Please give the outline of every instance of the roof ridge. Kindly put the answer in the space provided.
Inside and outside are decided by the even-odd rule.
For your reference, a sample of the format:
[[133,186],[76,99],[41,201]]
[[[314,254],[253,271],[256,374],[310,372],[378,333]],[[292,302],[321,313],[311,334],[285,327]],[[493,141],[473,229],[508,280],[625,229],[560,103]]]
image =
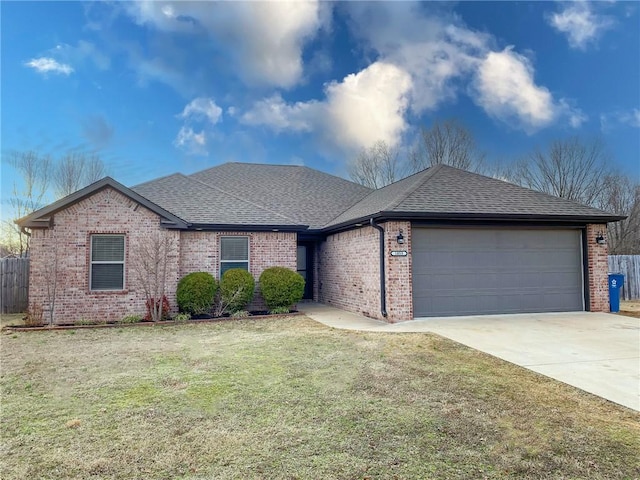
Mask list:
[[216,190],[235,199],[243,202],[258,208],[262,210],[278,216],[289,221],[295,222],[299,222],[298,220],[286,216],[280,213],[267,208],[261,205],[257,204],[239,196],[229,192],[221,188],[191,177],[189,176],[184,176],[189,180],[200,184],[208,188]]
[[179,172],[175,172],[170,174],[140,183],[133,186],[127,188],[134,189],[152,183],[169,178],[175,176],[181,176],[185,177],[184,173]]
[[[390,210],[398,206],[404,200],[417,190],[421,186],[434,177],[438,172],[442,170],[442,164],[439,164],[428,167],[420,172],[416,172],[415,176],[420,176],[419,180],[411,184],[411,188],[405,191],[390,203],[388,209]],[[405,177],[405,179],[412,177],[410,175],[409,177]]]

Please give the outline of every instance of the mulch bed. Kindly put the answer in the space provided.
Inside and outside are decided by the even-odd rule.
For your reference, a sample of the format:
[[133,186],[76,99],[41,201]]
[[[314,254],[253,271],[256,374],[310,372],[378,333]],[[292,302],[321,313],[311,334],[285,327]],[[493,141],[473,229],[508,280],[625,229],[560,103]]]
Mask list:
[[302,315],[303,313],[295,310],[285,314],[271,314],[266,311],[260,311],[252,312],[248,317],[234,317],[227,315],[220,317],[216,317],[209,315],[195,315],[189,321],[177,322],[172,320],[158,322],[144,321],[133,323],[125,323],[111,322],[81,325],[71,324],[56,324],[52,326],[28,326],[20,325],[3,327],[3,330],[14,332],[37,331],[67,330],[101,328],[127,327],[146,326],[159,326],[182,325],[192,323],[208,323],[249,319],[256,319],[279,318]]

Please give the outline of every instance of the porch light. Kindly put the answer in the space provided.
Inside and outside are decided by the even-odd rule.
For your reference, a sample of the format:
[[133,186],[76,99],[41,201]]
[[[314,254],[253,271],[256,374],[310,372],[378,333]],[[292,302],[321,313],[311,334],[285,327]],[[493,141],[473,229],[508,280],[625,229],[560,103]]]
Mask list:
[[606,241],[603,235],[603,231],[599,231],[595,239],[597,244],[602,245],[606,244]]
[[396,238],[398,244],[404,244],[403,230],[401,229],[400,228],[399,233]]

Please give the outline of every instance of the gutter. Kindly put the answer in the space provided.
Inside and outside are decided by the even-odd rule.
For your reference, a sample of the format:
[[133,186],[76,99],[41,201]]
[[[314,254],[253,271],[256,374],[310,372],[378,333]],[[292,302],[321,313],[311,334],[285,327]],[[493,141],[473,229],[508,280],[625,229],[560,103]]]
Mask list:
[[380,242],[380,299],[381,306],[380,307],[382,316],[386,319],[388,315],[386,309],[386,289],[385,266],[385,248],[384,229],[380,225],[376,224],[373,217],[371,217],[369,222],[371,226],[378,230],[380,234],[379,238]]

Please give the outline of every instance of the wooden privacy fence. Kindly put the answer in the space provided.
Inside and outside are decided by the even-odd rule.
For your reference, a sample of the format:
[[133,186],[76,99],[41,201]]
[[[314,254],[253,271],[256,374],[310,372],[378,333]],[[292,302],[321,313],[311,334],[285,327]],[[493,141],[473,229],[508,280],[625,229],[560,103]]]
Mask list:
[[4,314],[7,313],[20,313],[25,311],[28,306],[29,263],[29,258],[4,258],[0,260],[0,286],[1,290],[0,295],[0,312]]
[[631,300],[640,299],[640,255],[612,255],[608,256],[609,273],[622,273],[624,276],[624,285],[621,292],[621,299],[626,300]]

